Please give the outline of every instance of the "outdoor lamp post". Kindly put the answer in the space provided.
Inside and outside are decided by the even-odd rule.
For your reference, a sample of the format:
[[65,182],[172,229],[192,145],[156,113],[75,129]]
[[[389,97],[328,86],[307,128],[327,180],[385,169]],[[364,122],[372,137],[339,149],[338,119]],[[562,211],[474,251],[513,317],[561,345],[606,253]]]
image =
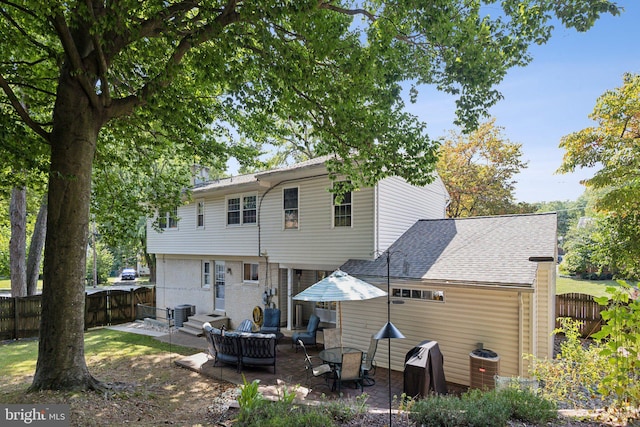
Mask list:
[[391,427],[392,423],[392,401],[391,378],[391,339],[404,338],[406,337],[390,322],[390,308],[391,304],[390,295],[390,254],[388,250],[386,251],[387,271],[387,285],[388,289],[387,294],[387,323],[378,331],[374,337],[374,339],[379,340],[386,338],[388,341],[388,381],[389,415],[389,426]]

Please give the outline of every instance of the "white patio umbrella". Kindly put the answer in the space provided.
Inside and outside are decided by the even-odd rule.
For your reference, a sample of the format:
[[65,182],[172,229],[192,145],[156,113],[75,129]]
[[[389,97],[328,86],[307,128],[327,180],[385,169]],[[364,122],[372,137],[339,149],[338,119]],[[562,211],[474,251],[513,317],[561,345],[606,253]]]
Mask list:
[[342,324],[341,301],[354,301],[371,299],[379,297],[386,296],[387,292],[377,287],[350,275],[338,269],[330,275],[311,286],[293,297],[294,300],[321,302],[337,302],[339,307],[340,327]]

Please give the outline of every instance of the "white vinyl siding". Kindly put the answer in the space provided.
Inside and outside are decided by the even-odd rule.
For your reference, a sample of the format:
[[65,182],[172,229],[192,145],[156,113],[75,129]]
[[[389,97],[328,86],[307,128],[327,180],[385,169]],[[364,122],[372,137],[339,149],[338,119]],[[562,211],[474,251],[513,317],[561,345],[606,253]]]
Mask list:
[[295,232],[283,229],[283,191],[272,191],[267,194],[262,202],[260,215],[261,243],[261,253],[268,253],[269,261],[286,265],[294,265],[298,268],[306,268],[331,271],[337,268],[350,258],[370,258],[373,250],[373,190],[369,188],[352,193],[352,227],[334,227],[331,213],[332,195],[328,190],[332,182],[326,177],[298,181],[299,229]]
[[147,230],[147,243],[149,253],[162,254],[207,255],[212,257],[219,256],[243,256],[256,254],[258,245],[258,231],[256,225],[227,227],[227,214],[226,205],[227,201],[225,195],[205,198],[206,206],[206,229],[197,229],[197,203],[193,202],[179,207],[177,212],[180,219],[180,227],[178,232],[167,232],[159,233],[149,226]]
[[538,313],[552,313],[547,317],[539,317],[534,329],[535,337],[535,354],[541,358],[553,358],[553,338],[551,334],[555,328],[555,297],[556,269],[555,262],[539,262],[535,286],[536,289],[535,308]]
[[449,197],[444,186],[439,178],[432,183],[424,187],[412,186],[402,179],[397,177],[391,177],[378,182],[376,194],[377,198],[376,203],[378,227],[378,233],[376,237],[376,251],[380,253],[385,250],[400,236],[418,220],[423,219],[437,219],[444,218],[446,204]]
[[[391,304],[391,321],[407,338],[391,340],[392,352],[391,369],[403,371],[404,356],[412,348],[424,340],[436,340],[444,357],[444,369],[447,382],[469,385],[469,355],[480,342],[485,348],[495,351],[500,357],[499,375],[504,376],[520,376],[521,355],[519,348],[519,295],[516,291],[493,289],[480,289],[469,286],[463,287],[427,286],[414,284],[413,288],[423,290],[445,290],[445,303],[438,303],[407,299],[403,305]],[[378,298],[373,300],[342,303],[344,345],[366,348],[371,335],[376,333],[387,320],[387,298]],[[379,366],[388,367],[387,358],[388,340],[380,340],[375,363]],[[529,294],[525,294],[523,310],[526,319],[531,306],[526,303]],[[529,346],[525,344],[523,352],[530,352]],[[412,286],[403,284],[403,289]],[[386,290],[386,285],[381,285],[382,290]]]

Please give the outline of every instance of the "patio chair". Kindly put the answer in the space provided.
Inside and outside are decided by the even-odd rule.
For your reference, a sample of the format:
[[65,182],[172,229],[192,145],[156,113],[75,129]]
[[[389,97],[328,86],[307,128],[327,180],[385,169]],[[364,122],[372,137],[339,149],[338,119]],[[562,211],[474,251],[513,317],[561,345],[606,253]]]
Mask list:
[[313,345],[317,347],[317,342],[316,338],[320,320],[318,316],[314,314],[312,314],[309,319],[306,331],[302,332],[297,332],[292,335],[292,345],[295,345],[296,353],[298,349],[298,341],[302,341],[306,345]]
[[240,324],[236,330],[238,332],[246,332],[250,333],[253,332],[253,322],[249,319],[244,319]]
[[341,328],[325,328],[323,332],[324,349],[332,348],[341,347]]
[[378,342],[374,337],[374,335],[372,335],[370,340],[370,344],[367,352],[363,354],[363,359],[361,368],[363,372],[363,386],[371,386],[375,385],[375,381],[372,377],[375,373],[376,365],[374,359],[377,348]]
[[338,391],[338,394],[340,394],[343,382],[354,382],[356,386],[360,386],[361,391],[363,391],[363,372],[361,368],[363,352],[358,352],[344,353],[342,356],[342,362],[336,370],[336,379]]
[[264,311],[263,323],[260,329],[260,333],[269,333],[280,334],[280,324],[281,310],[274,308],[266,308]]
[[309,385],[309,381],[311,376],[316,377],[324,377],[326,383],[328,383],[329,378],[333,371],[332,367],[329,364],[325,363],[315,366],[313,364],[311,357],[308,353],[304,344],[302,340],[298,340],[297,344],[302,348],[305,354],[305,368],[307,376],[307,385]]

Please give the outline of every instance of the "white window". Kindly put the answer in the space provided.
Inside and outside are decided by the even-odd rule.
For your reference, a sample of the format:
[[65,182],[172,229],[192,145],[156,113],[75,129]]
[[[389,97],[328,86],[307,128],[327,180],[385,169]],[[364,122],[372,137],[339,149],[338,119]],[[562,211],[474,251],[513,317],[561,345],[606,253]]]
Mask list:
[[257,203],[256,205],[257,195],[252,195],[250,196],[243,196],[243,200],[242,215],[243,221],[242,219],[243,224],[256,224],[257,220]]
[[162,211],[159,213],[158,222],[160,229],[176,229],[178,224],[177,207],[167,211]]
[[258,276],[259,264],[255,263],[244,263],[243,266],[243,280],[246,282],[258,282],[259,278]]
[[[351,227],[352,223],[352,192],[346,192],[340,198],[337,194],[333,194],[333,221],[334,227]],[[340,185],[343,184],[339,182],[335,185]]]
[[198,201],[197,199],[196,218],[196,226],[199,228],[204,228],[204,219],[205,203],[203,199],[199,199]]
[[207,261],[203,261],[202,264],[202,287],[205,288],[210,288],[211,286],[212,273],[211,270],[211,262]]
[[239,196],[234,198],[229,198],[227,201],[227,225],[240,225],[240,200]]
[[283,193],[284,224],[285,229],[299,229],[299,214],[298,191],[298,187],[292,188],[284,188]]
[[242,196],[236,196],[227,199],[227,225],[234,225],[257,224],[257,195],[244,195]]

